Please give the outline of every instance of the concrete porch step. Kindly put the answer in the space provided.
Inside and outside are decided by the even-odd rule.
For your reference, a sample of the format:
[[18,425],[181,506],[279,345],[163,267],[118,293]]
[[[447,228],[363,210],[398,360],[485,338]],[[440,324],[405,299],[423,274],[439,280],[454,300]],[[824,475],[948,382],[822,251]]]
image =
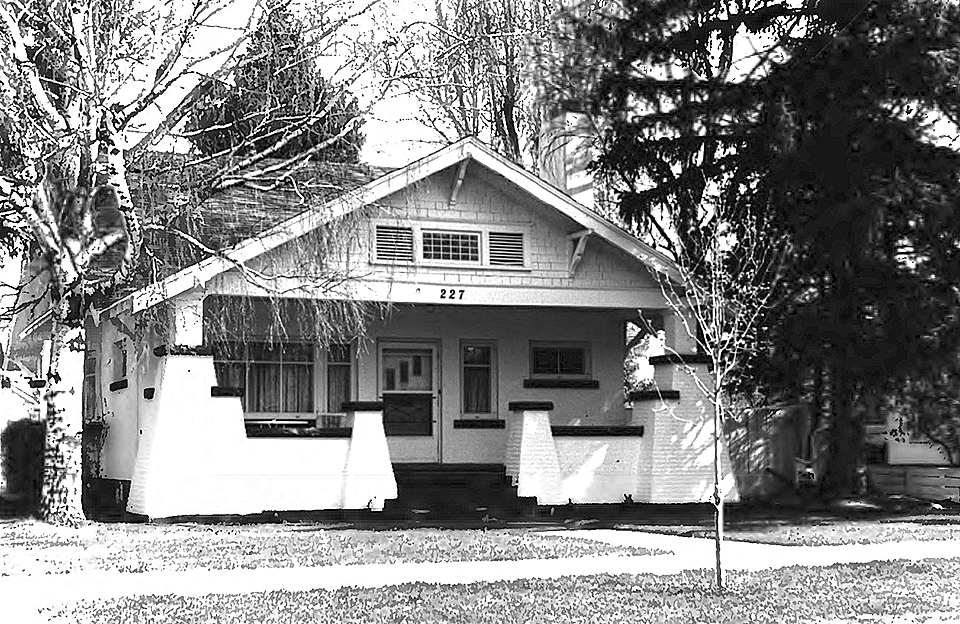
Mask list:
[[410,520],[436,521],[441,518],[467,519],[472,518],[495,517],[503,520],[531,514],[536,506],[534,498],[519,498],[502,464],[393,464],[398,487],[398,499],[386,501],[384,515]]

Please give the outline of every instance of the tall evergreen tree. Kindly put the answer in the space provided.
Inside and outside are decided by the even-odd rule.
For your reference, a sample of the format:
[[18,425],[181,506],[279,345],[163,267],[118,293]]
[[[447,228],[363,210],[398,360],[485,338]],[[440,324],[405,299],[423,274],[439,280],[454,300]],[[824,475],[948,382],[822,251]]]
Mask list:
[[324,78],[317,68],[315,59],[316,49],[306,44],[304,37],[305,25],[284,3],[269,8],[251,40],[233,75],[233,84],[218,80],[213,82],[188,119],[187,132],[192,143],[204,154],[242,156],[270,151],[269,156],[280,158],[309,154],[312,159],[339,162],[357,162],[364,138],[359,129],[363,122],[357,99],[345,89]]
[[775,217],[770,226],[789,236],[795,251],[777,306],[765,321],[767,347],[755,350],[756,371],[773,371],[761,380],[766,389],[796,399],[813,399],[831,432],[827,481],[838,492],[853,488],[862,434],[852,403],[866,385],[883,385],[958,346],[956,246],[960,240],[958,153],[937,143],[935,120],[960,121],[960,6],[941,0],[877,0],[868,3],[696,0],[628,0],[611,9],[569,13],[559,34],[565,54],[550,75],[560,98],[590,111],[605,127],[595,170],[615,185],[622,217],[655,242],[678,254],[698,254],[696,233],[711,224],[713,197],[734,197],[741,208]]

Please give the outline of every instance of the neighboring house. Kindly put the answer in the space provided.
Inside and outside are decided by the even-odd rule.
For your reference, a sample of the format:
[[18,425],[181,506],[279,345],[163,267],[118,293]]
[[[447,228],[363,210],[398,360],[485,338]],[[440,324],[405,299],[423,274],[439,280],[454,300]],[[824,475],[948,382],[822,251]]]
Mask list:
[[[667,345],[708,383],[707,365],[670,311],[654,275],[675,276],[671,263],[632,235],[470,138],[387,173],[363,167],[343,168],[335,191],[295,202],[296,191],[232,189],[203,203],[197,233],[213,234],[227,253],[166,267],[155,280],[92,312],[87,321],[87,352],[95,397],[87,402],[86,422],[102,420],[107,431],[99,463],[100,479],[126,496],[128,511],[152,517],[344,508],[378,508],[396,495],[395,464],[504,466],[523,496],[535,496],[541,505],[574,502],[682,502],[710,500],[713,486],[712,420],[694,381],[673,355],[653,359],[658,390],[640,393],[627,408],[624,395],[625,328],[641,311],[663,317]],[[349,299],[389,304],[390,312],[358,340],[322,346],[294,317],[294,307],[280,302]],[[298,278],[298,257],[335,224],[353,218],[357,235],[344,238],[344,261],[355,278],[318,290]],[[223,328],[226,308],[246,301],[245,339],[233,341]],[[239,266],[274,272],[287,276],[268,287]],[[142,329],[163,309],[172,321],[160,333]],[[738,495],[724,454],[725,490],[732,501]],[[277,340],[270,318],[288,319],[286,337]]]

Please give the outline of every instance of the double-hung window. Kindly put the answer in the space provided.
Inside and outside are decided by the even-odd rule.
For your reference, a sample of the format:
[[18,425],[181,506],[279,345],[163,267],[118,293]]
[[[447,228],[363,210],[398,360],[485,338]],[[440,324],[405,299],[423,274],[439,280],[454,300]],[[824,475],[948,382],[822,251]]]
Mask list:
[[249,417],[260,415],[282,414],[288,416],[298,415],[304,417],[312,416],[314,409],[314,349],[311,343],[219,343],[214,347],[215,366],[218,385],[242,389],[241,397],[245,414]]
[[126,378],[128,366],[128,355],[126,339],[122,339],[114,342],[113,348],[112,365],[112,375],[115,382]]
[[327,411],[334,413],[341,412],[343,404],[351,400],[352,392],[352,369],[351,344],[333,344],[326,351],[326,377]]
[[495,345],[490,342],[470,342],[464,341],[461,345],[462,387],[462,413],[466,415],[487,416],[495,414],[497,402],[496,391],[496,356]]

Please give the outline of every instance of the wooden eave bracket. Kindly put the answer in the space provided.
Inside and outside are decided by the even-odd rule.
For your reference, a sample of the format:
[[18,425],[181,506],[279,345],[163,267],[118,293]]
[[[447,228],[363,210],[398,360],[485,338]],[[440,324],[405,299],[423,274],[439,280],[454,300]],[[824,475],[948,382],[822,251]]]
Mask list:
[[452,207],[456,204],[458,197],[465,175],[467,167],[471,159],[471,158],[468,154],[460,163],[453,186],[451,190],[450,198],[448,202],[448,207]]
[[570,234],[567,238],[576,242],[569,264],[568,273],[570,277],[574,276],[585,252],[587,240],[594,231],[591,229],[587,229]]

